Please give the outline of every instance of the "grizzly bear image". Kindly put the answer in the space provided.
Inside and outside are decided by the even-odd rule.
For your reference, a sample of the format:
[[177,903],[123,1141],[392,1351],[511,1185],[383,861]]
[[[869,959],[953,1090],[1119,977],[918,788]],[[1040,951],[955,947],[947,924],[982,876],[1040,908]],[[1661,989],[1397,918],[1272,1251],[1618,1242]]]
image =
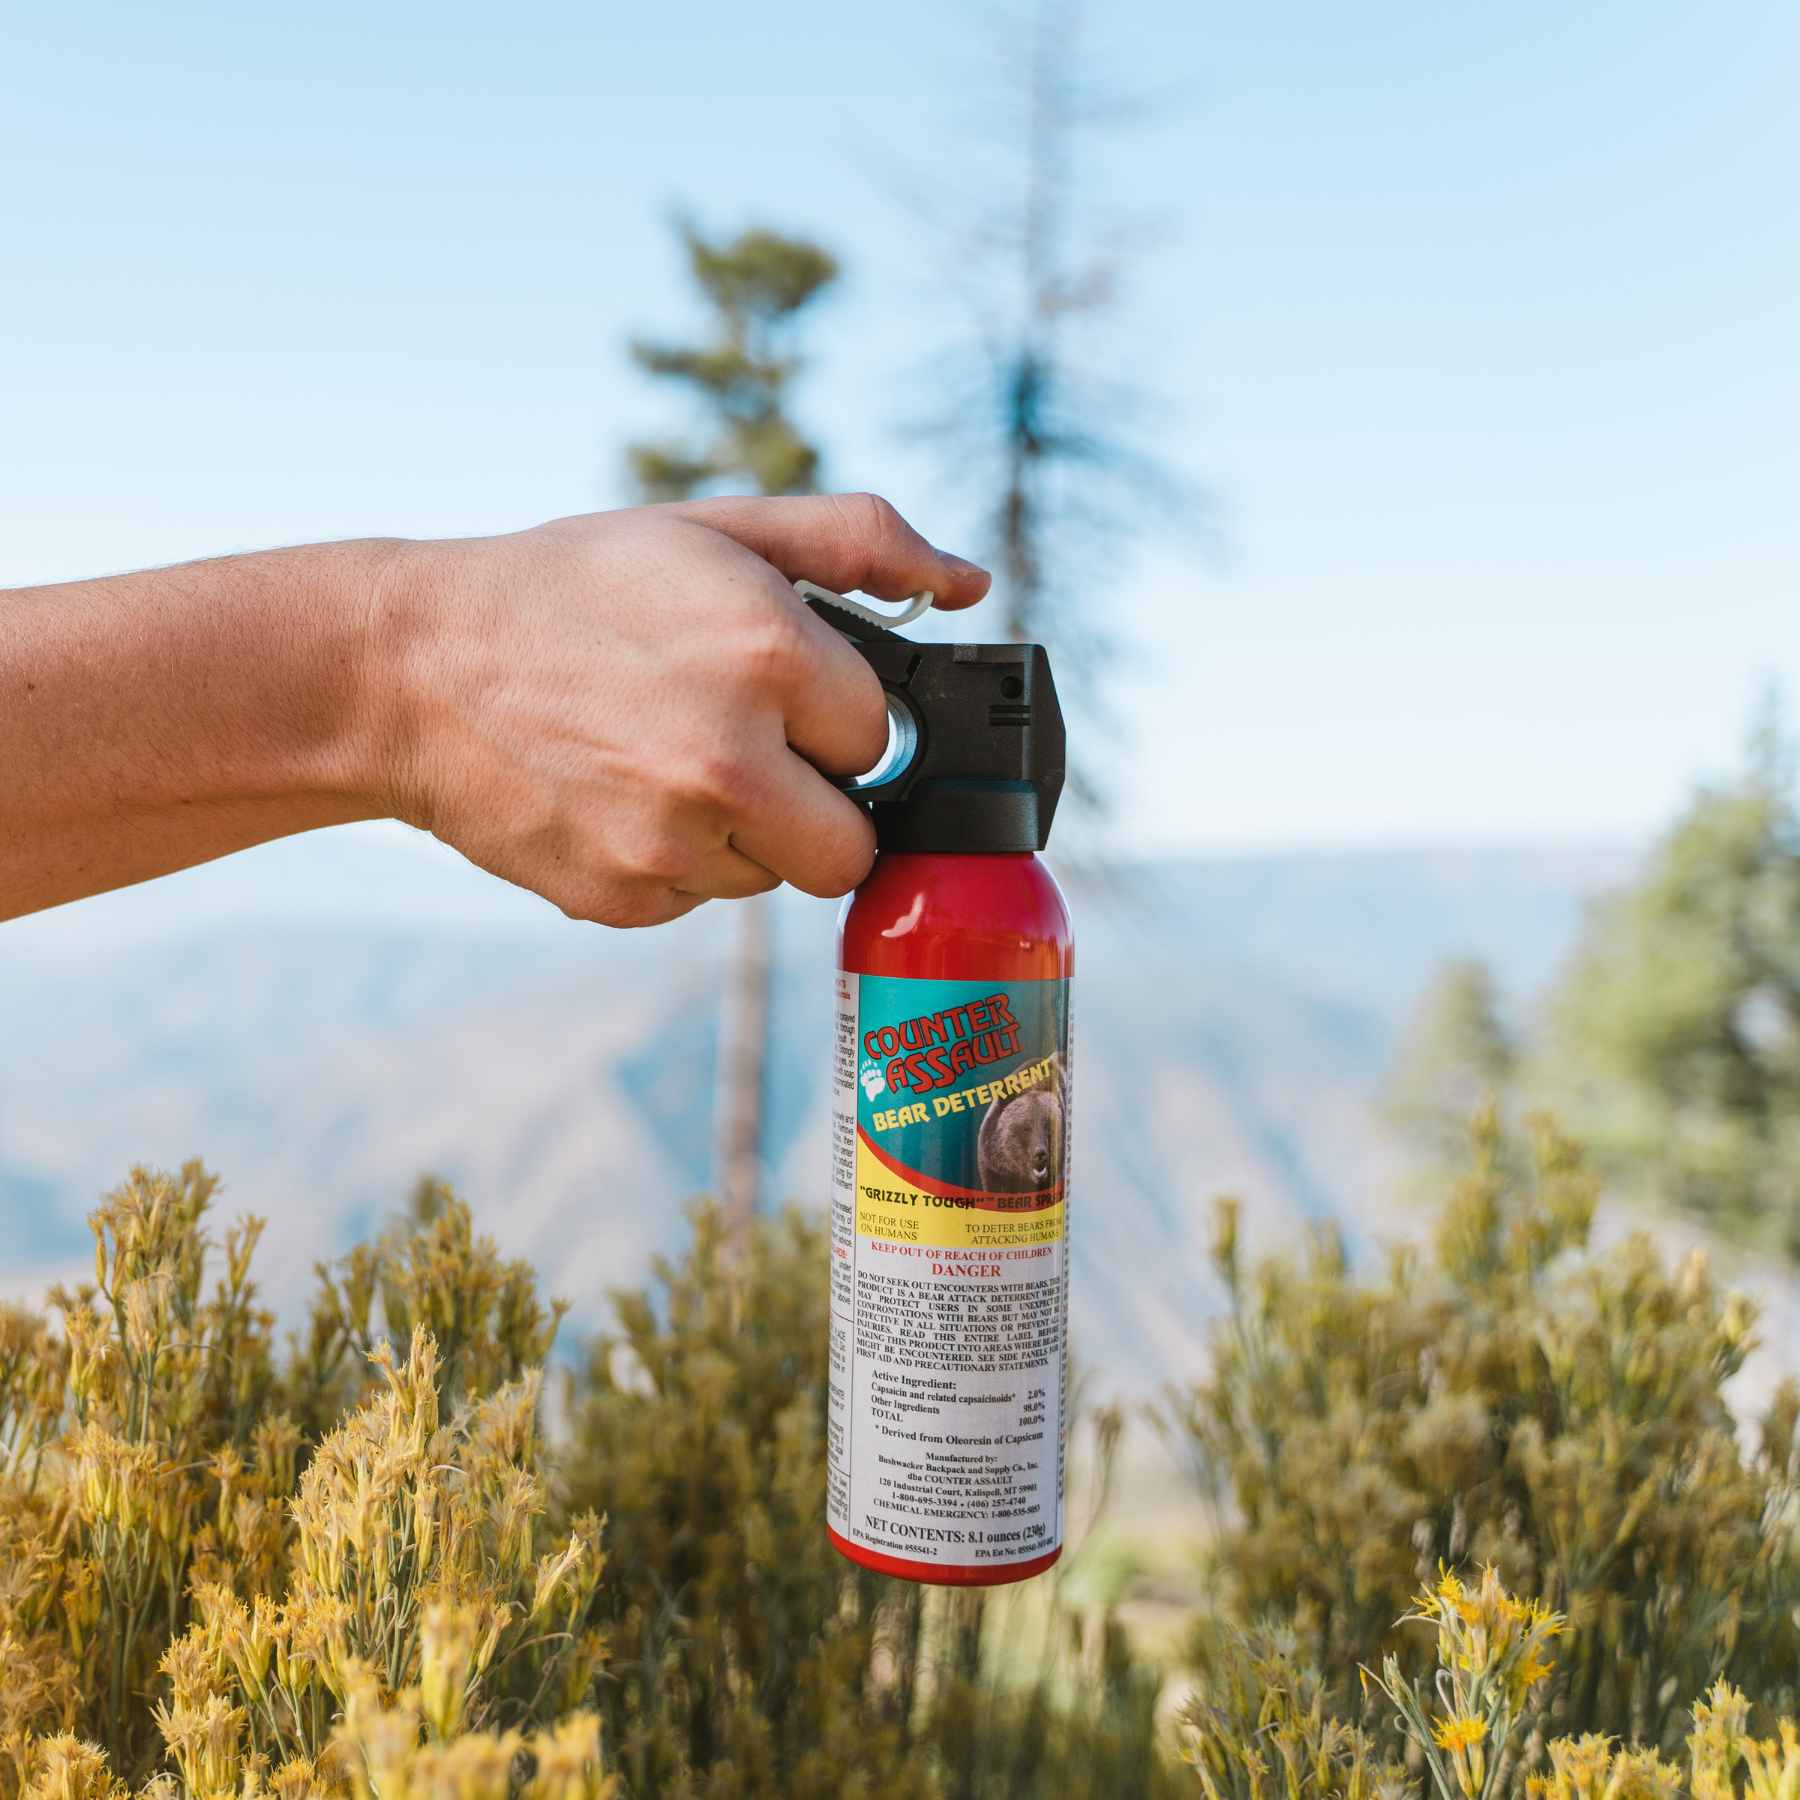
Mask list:
[[1052,1058],[1047,1081],[1021,1093],[996,1097],[989,1105],[979,1128],[977,1147],[980,1187],[988,1193],[1030,1193],[1045,1189],[1061,1178],[1066,1098],[1060,1058]]

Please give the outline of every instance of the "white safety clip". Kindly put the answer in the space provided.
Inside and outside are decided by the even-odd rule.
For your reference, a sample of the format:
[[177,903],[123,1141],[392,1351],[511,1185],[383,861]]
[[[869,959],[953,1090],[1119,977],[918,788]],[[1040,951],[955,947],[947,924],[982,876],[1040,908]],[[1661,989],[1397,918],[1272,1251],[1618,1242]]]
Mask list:
[[796,580],[793,584],[795,592],[803,599],[818,599],[843,610],[866,623],[890,629],[904,626],[916,620],[932,607],[935,593],[928,589],[913,595],[899,613],[886,613],[864,603],[847,597],[807,580]]

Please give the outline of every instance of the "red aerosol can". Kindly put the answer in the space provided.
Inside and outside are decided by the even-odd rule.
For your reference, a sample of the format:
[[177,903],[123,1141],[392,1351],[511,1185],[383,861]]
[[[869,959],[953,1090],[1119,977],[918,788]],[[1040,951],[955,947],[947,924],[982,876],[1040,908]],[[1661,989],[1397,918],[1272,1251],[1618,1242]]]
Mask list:
[[928,1583],[992,1586],[1046,1570],[1062,1553],[1067,1368],[1071,927],[1061,891],[1040,858],[1063,782],[1066,733],[1042,646],[919,644],[817,597],[808,604],[855,642],[887,690],[893,745],[886,765],[852,790],[875,820],[880,854],[841,916],[836,997],[827,1531],[835,1547],[860,1566]]

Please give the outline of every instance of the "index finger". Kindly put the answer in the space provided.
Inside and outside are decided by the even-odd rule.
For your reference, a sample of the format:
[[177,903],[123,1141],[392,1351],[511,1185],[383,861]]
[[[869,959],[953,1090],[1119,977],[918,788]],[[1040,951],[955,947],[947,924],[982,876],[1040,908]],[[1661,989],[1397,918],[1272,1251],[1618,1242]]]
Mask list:
[[881,598],[902,599],[929,588],[936,608],[955,611],[976,603],[987,593],[992,577],[978,565],[931,545],[887,501],[870,494],[721,498],[675,504],[670,510],[729,536],[774,566],[790,580],[808,579],[835,590],[857,589]]
[[880,680],[848,638],[815,615],[789,592],[781,600],[793,609],[790,674],[781,698],[787,744],[822,772],[844,776],[858,775],[877,765],[887,743],[887,711]]

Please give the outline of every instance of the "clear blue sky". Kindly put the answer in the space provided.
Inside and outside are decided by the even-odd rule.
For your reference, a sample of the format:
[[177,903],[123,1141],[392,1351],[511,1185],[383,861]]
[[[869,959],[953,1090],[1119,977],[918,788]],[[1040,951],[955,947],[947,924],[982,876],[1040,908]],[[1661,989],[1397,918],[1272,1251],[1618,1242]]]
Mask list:
[[[1631,836],[1664,817],[1698,777],[1730,766],[1760,677],[1783,674],[1800,694],[1800,108],[1800,10],[1787,3],[1527,0],[1509,7],[1309,3],[1226,6],[1110,0],[1093,30],[1110,65],[1168,89],[1159,124],[1116,147],[1097,176],[1155,221],[1119,317],[1119,361],[1166,400],[1165,447],[1219,498],[1226,554],[1151,535],[1120,576],[1140,646],[1119,692],[1135,735],[1119,833],[1136,848]],[[688,316],[666,218],[678,202],[720,227],[758,219],[818,234],[841,252],[851,276],[820,322],[805,412],[831,445],[837,481],[885,490],[940,540],[963,544],[964,499],[896,430],[920,404],[919,370],[957,322],[924,227],[888,202],[874,173],[901,151],[958,171],[986,82],[962,9],[831,4],[313,4],[301,7],[14,0],[0,16],[0,581],[54,578],[327,534],[481,532],[619,499],[618,443],[669,415],[623,363],[623,339]]]

